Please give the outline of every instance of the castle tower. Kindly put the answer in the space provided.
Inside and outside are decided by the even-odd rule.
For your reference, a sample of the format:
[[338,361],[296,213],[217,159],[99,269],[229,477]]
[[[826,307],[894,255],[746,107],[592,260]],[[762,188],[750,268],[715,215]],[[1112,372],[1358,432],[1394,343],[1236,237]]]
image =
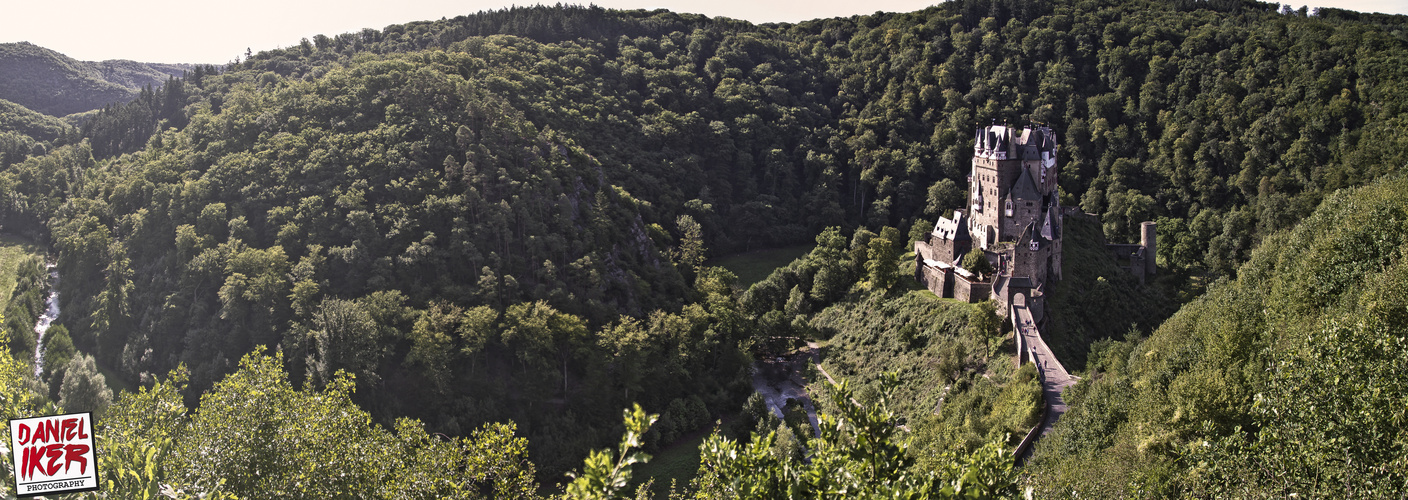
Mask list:
[[1025,128],[1021,130],[1006,125],[994,125],[976,130],[974,155],[970,177],[969,232],[980,247],[986,249],[993,244],[1004,241],[1015,241],[1028,224],[1036,222],[1057,202],[1057,181],[1056,156],[1058,147],[1055,133],[1049,127]]
[[1140,244],[1144,249],[1145,276],[1153,276],[1157,270],[1156,259],[1157,252],[1156,229],[1156,223],[1151,221],[1146,221],[1141,224],[1141,239]]

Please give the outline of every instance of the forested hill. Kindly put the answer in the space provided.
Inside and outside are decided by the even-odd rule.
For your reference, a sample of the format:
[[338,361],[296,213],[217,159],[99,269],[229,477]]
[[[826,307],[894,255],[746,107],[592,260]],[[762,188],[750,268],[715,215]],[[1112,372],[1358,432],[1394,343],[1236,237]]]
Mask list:
[[72,136],[72,129],[60,119],[39,113],[9,101],[0,99],[0,168],[22,161],[32,154],[42,154],[46,147],[42,146],[36,151],[35,146],[49,144]]
[[98,62],[78,61],[57,52],[25,42],[0,44],[0,99],[8,100],[44,114],[58,117],[102,108],[110,104],[127,102],[135,98],[143,87],[159,87],[171,78],[181,76],[190,66],[184,65],[143,63],[125,60],[110,60]]
[[141,382],[185,364],[195,391],[210,387],[259,345],[279,349],[294,383],[329,384],[339,369],[356,375],[357,400],[384,422],[405,415],[422,418],[434,430],[461,434],[487,421],[517,420],[542,470],[560,472],[617,433],[619,410],[635,400],[666,417],[651,444],[699,427],[740,403],[748,350],[760,341],[755,319],[731,297],[728,275],[700,268],[706,249],[726,253],[811,240],[826,227],[892,227],[890,241],[963,203],[974,126],[995,121],[1051,123],[1061,134],[1062,202],[1102,216],[1106,237],[1126,240],[1140,220],[1160,219],[1160,265],[1176,276],[1230,274],[1258,241],[1311,212],[1333,189],[1369,182],[1408,163],[1408,46],[1399,17],[1356,19],[1340,10],[1319,18],[1254,2],[969,1],[948,2],[922,11],[764,26],[660,11],[619,12],[590,7],[519,8],[309,40],[220,69],[204,68],[91,116],[77,138],[22,150],[0,176],[0,225],[50,241],[58,259],[64,324],[78,347],[120,378]]
[[[533,120],[582,138],[583,148],[609,164],[632,165],[622,186],[671,213],[694,198],[713,209],[699,216],[713,250],[726,252],[807,239],[827,223],[893,224],[905,229],[918,217],[931,220],[962,197],[970,128],[994,121],[1053,123],[1063,134],[1063,202],[1103,216],[1110,239],[1127,241],[1138,221],[1163,217],[1167,267],[1228,274],[1260,238],[1308,214],[1327,190],[1358,184],[1406,163],[1402,121],[1405,39],[1402,16],[1370,16],[1326,8],[1317,18],[1255,2],[1036,3],[976,0],[946,4],[919,12],[764,26],[664,12],[618,12],[592,8],[523,8],[326,37],[259,54],[237,67],[242,75],[305,79],[368,55],[509,46],[515,57],[483,61],[490,65],[513,62],[487,83]],[[494,34],[521,36],[538,43],[481,37]]]
[[1104,343],[1092,350],[1091,373],[1066,394],[1072,410],[1036,448],[1029,470],[1039,495],[1111,498],[1145,496],[1259,498],[1287,496],[1377,498],[1399,494],[1408,475],[1405,420],[1408,308],[1402,291],[1407,288],[1408,183],[1402,175],[1393,175],[1365,187],[1335,193],[1297,227],[1269,238],[1241,268],[1237,280],[1221,280],[1205,295],[1184,307],[1146,339]]

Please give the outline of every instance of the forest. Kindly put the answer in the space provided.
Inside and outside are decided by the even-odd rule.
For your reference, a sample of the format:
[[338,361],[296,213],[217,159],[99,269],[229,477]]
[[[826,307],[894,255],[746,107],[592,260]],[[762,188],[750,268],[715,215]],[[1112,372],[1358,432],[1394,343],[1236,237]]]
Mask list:
[[61,118],[68,116],[81,117],[82,113],[130,101],[145,87],[160,86],[169,79],[182,76],[192,66],[181,64],[163,64],[141,63],[128,60],[78,61],[57,52],[26,42],[13,43],[0,43],[0,64],[6,71],[0,75],[0,94],[3,98],[40,113]]
[[[1375,485],[1408,479],[1401,440],[1350,451],[1333,444],[1403,434],[1402,391],[1381,382],[1408,375],[1392,293],[1401,247],[1401,171],[1408,163],[1408,18],[1245,1],[953,0],[919,11],[763,25],[691,14],[573,6],[523,7],[308,39],[222,66],[196,66],[77,113],[0,88],[0,232],[42,244],[58,267],[61,316],[42,343],[51,353],[35,377],[33,324],[49,282],[38,260],[17,264],[5,329],[14,359],[0,367],[8,416],[74,407],[101,410],[99,435],[110,441],[111,496],[174,494],[313,497],[352,491],[371,497],[624,495],[633,449],[656,454],[684,436],[706,433],[699,476],[676,491],[705,498],[856,491],[942,498],[984,481],[983,495],[1082,490],[1100,496],[1376,494]],[[1072,218],[1067,278],[1052,290],[1054,350],[1086,380],[1071,390],[1072,410],[1020,471],[1009,454],[1014,435],[1031,426],[1040,395],[1032,373],[1013,368],[993,311],[926,296],[911,279],[910,243],[964,201],[973,128],[994,122],[1050,124],[1060,136],[1060,202],[1093,216]],[[804,339],[826,343],[825,369],[850,382],[834,388],[813,375],[810,393],[829,420],[812,429],[758,408],[749,380],[754,361],[788,352]],[[1102,260],[1101,242],[1129,242],[1143,220],[1158,220],[1160,277],[1142,287]],[[812,242],[814,250],[747,289],[707,258]],[[293,456],[310,464],[340,456],[362,467],[338,477],[288,468]],[[281,451],[254,437],[311,428]],[[1308,409],[1291,396],[1313,390],[1329,407]],[[826,483],[819,477],[844,468],[855,484]],[[1321,386],[1332,365],[1355,374]],[[192,453],[214,453],[221,458],[192,466]],[[1363,409],[1354,422],[1324,420]],[[760,471],[743,484],[730,474]]]

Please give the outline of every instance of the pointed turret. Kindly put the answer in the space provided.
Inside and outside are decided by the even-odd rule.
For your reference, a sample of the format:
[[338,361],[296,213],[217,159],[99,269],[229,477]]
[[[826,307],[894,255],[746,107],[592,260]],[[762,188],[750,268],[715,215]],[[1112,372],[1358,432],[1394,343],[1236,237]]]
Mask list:
[[1012,196],[1014,200],[1023,201],[1033,201],[1040,200],[1042,197],[1040,190],[1026,168],[1020,168],[1020,173],[1018,178],[1011,189]]

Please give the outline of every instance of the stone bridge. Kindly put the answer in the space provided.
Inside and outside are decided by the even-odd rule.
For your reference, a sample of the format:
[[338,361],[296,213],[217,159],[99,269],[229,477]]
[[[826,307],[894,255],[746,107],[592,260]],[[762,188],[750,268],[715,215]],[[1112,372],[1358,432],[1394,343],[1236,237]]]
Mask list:
[[1018,446],[1014,452],[1019,464],[1024,461],[1036,439],[1047,434],[1058,419],[1068,410],[1062,395],[1064,389],[1076,383],[1078,378],[1071,376],[1051,351],[1042,338],[1040,330],[1034,321],[1026,303],[1026,295],[1014,295],[1009,316],[1012,322],[1018,355],[1018,364],[1029,362],[1036,363],[1038,377],[1043,389],[1043,408],[1041,422],[1031,430]]

